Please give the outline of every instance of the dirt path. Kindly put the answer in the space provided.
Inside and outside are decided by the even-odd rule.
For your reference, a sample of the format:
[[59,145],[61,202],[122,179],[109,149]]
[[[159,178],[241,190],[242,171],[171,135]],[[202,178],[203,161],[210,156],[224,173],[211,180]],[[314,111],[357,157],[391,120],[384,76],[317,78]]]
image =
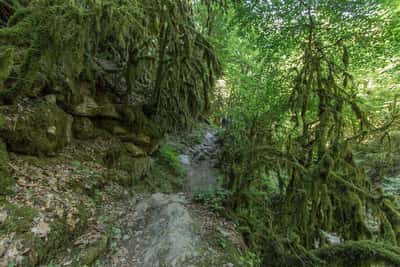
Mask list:
[[124,267],[162,267],[166,266],[177,267],[204,266],[233,267],[233,264],[224,258],[223,252],[210,243],[209,237],[217,232],[234,243],[240,243],[237,233],[233,224],[217,216],[203,207],[191,202],[191,195],[198,190],[206,189],[216,184],[218,171],[214,166],[216,162],[216,131],[208,130],[205,134],[202,142],[196,145],[185,147],[179,158],[187,173],[187,180],[184,187],[185,192],[170,195],[158,193],[147,196],[139,196],[118,207],[110,207],[114,214],[115,224],[120,226],[121,231],[112,245],[114,251],[105,257],[97,266]]
[[207,130],[201,143],[192,147],[187,147],[184,152],[180,157],[181,162],[184,168],[187,173],[187,180],[185,186],[185,190],[190,196],[197,191],[202,190],[215,186],[217,182],[218,170],[215,166],[216,162],[217,144],[217,138],[215,130],[211,129]]

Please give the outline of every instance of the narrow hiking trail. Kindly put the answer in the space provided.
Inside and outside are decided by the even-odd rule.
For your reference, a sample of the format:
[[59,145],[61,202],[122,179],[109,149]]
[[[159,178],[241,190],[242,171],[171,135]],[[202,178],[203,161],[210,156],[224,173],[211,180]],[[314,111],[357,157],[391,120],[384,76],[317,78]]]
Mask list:
[[187,178],[184,189],[187,194],[191,196],[197,191],[202,190],[206,190],[207,188],[216,186],[218,174],[218,170],[215,166],[217,162],[217,143],[218,139],[216,130],[212,129],[208,129],[205,134],[202,142],[192,147],[186,147],[183,154],[180,155],[180,160],[187,174]]
[[179,158],[187,175],[183,186],[184,192],[173,194],[156,193],[152,195],[145,195],[137,196],[115,207],[110,207],[115,221],[117,236],[111,246],[113,250],[100,261],[98,266],[123,267],[145,267],[172,266],[176,267],[205,266],[220,266],[231,267],[236,265],[229,261],[229,257],[225,257],[223,249],[213,242],[216,236],[220,236],[237,247],[243,247],[243,243],[233,223],[221,218],[203,206],[192,202],[191,198],[196,191],[203,190],[216,185],[219,170],[215,167],[217,148],[217,131],[208,128],[199,144],[184,146]]

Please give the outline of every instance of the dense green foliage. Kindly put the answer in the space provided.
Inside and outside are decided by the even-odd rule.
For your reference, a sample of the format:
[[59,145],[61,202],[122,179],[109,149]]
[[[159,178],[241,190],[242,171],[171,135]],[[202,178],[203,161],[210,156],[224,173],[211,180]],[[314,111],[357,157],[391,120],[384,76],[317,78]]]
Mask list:
[[[378,244],[364,247],[362,240],[380,240],[398,246],[399,213],[395,201],[384,198],[378,185],[371,183],[362,166],[354,159],[355,144],[368,144],[372,137],[391,135],[397,124],[396,90],[398,83],[398,4],[393,2],[363,1],[286,1],[249,1],[240,4],[234,3],[231,8],[219,14],[222,18],[214,23],[215,43],[225,71],[225,79],[231,92],[226,102],[228,113],[232,121],[225,134],[221,158],[225,175],[225,188],[232,191],[232,196],[226,203],[234,212],[251,247],[260,253],[265,265],[286,266],[331,264],[337,266],[348,266],[338,257],[326,257],[319,253],[313,253],[312,249],[335,251],[329,247],[329,233],[333,233],[346,242],[355,239],[356,243],[344,243],[348,252],[341,255],[352,261],[351,266],[380,263],[384,257],[393,263],[386,249]],[[297,263],[291,262],[290,257],[297,258]],[[377,80],[378,86],[370,85]]]

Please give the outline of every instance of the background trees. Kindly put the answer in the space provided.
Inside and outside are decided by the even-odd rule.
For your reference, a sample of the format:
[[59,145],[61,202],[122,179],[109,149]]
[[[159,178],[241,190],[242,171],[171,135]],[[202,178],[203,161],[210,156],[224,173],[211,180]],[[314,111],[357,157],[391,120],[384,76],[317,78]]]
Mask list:
[[[215,30],[216,46],[226,70],[225,77],[232,89],[232,94],[228,104],[233,123],[226,133],[222,156],[225,175],[225,186],[234,193],[227,203],[236,213],[250,244],[254,245],[263,256],[265,265],[290,266],[287,255],[300,256],[302,264],[314,265],[323,260],[341,262],[340,258],[335,259],[306,252],[329,244],[329,235],[333,233],[341,240],[381,240],[396,246],[398,241],[396,230],[399,216],[394,202],[385,198],[376,184],[372,184],[354,155],[356,145],[360,142],[369,143],[374,136],[389,134],[397,122],[396,86],[396,55],[398,19],[396,15],[396,3],[369,1],[249,1],[239,4],[235,2],[224,16],[225,21],[218,25]],[[384,66],[391,70],[391,76],[378,86],[372,86],[371,81],[385,73]],[[354,264],[363,264],[375,256],[360,257],[353,257]],[[229,37],[227,44],[218,41],[224,33]],[[350,251],[357,246],[365,243],[351,243]],[[378,228],[372,226],[370,218],[378,222]],[[341,264],[349,263],[350,259],[346,258]],[[272,258],[281,260],[271,263]],[[380,261],[377,257],[371,261]],[[376,250],[368,245],[368,249]]]

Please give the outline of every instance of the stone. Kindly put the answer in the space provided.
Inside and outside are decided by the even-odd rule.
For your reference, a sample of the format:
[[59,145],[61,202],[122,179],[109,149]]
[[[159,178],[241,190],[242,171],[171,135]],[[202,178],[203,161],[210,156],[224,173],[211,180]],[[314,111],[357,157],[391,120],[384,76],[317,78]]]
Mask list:
[[148,136],[144,134],[140,134],[142,133],[135,135],[134,143],[141,146],[147,146],[151,145],[151,138]]
[[121,175],[112,175],[111,179],[125,186],[129,186],[133,184],[135,180],[137,180],[143,177],[148,174],[151,169],[153,165],[153,160],[147,156],[135,157],[128,151],[124,144],[114,147],[107,152],[104,158],[104,162],[107,167],[113,169],[118,169],[126,172],[130,175],[119,176]]
[[51,104],[56,105],[57,101],[57,96],[54,94],[49,94],[51,95],[47,95],[44,97],[46,102],[49,104]]
[[105,117],[117,119],[122,119],[112,102],[106,95],[99,92],[96,94],[93,93],[92,86],[94,86],[89,83],[84,81],[80,81],[75,83],[69,83],[69,87],[54,87],[52,91],[56,94],[57,102],[63,105],[61,106],[70,113],[76,116],[87,117]]
[[7,249],[6,249],[5,245],[1,244],[0,245],[0,258],[3,257]]
[[15,152],[28,155],[39,156],[52,156],[63,149],[71,140],[72,134],[72,126],[73,118],[57,106],[43,102],[40,102],[28,108],[22,108],[18,106],[9,106],[5,111],[5,121],[0,133],[9,150]]
[[73,132],[73,136],[77,139],[82,140],[88,140],[96,137],[96,133],[94,125],[90,119],[86,117],[75,117],[72,128]]
[[8,214],[7,210],[0,210],[0,224],[4,224],[7,218],[8,218]]
[[74,115],[81,116],[95,116],[98,114],[99,106],[93,98],[89,96],[83,96],[82,98],[82,102],[73,108],[73,111]]
[[189,166],[191,163],[190,156],[186,155],[182,155],[184,154],[180,155],[179,154],[179,159],[182,164],[185,165]]
[[135,158],[124,155],[124,156],[120,157],[117,164],[114,167],[126,172],[128,174],[121,174],[120,171],[110,171],[108,177],[111,180],[123,186],[131,186],[137,181],[143,177],[148,174],[153,164],[153,160],[149,157]]
[[125,147],[130,154],[134,157],[138,157],[145,156],[146,154],[143,150],[134,144],[132,143],[125,143]]
[[121,156],[120,168],[130,173],[133,179],[139,179],[145,176],[150,170],[152,166],[153,162],[150,157],[145,157],[135,158],[124,156],[122,158]]
[[83,252],[80,256],[79,265],[75,265],[78,266],[87,266],[91,265],[101,256],[106,252],[108,241],[108,237],[104,235],[101,238],[92,244],[87,248]]
[[118,136],[125,135],[129,135],[129,130],[125,127],[119,125],[115,125],[112,130],[113,134]]
[[144,134],[140,133],[139,134],[127,131],[126,129],[125,132],[123,132],[121,131],[118,135],[122,141],[129,142],[131,142],[143,148],[146,147],[151,146],[152,141],[150,137]]
[[[184,196],[174,195],[166,195],[157,193],[139,203],[136,210],[138,218],[147,218],[144,233],[147,239],[141,238],[138,245],[140,249],[138,254],[140,262],[145,266],[164,266],[187,267],[200,256],[200,240],[198,237],[194,226],[195,224],[188,210],[185,206],[187,202]],[[138,242],[138,240],[133,240],[132,246]]]
[[111,118],[120,120],[125,119],[124,117],[120,115],[116,107],[107,97],[103,97],[98,100],[99,106],[97,113],[97,116],[102,117]]
[[57,128],[54,126],[50,126],[47,130],[47,132],[49,135],[56,136],[57,132]]

